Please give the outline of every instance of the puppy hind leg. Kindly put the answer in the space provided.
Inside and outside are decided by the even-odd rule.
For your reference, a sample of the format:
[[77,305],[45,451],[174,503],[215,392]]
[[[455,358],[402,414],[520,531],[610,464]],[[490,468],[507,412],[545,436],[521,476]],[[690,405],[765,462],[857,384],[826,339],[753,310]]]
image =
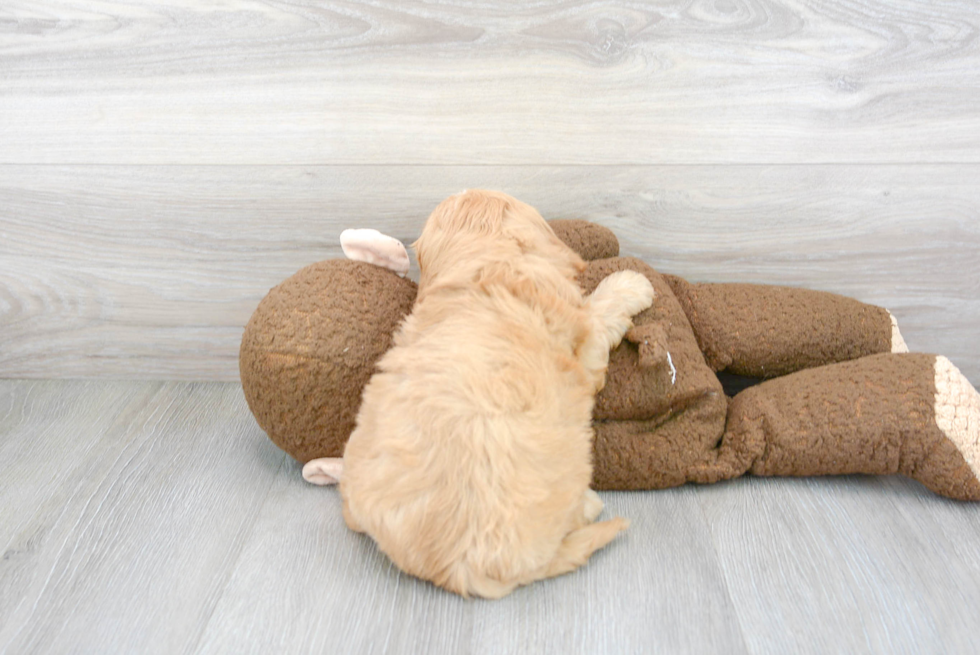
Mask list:
[[[465,597],[471,594],[492,599],[500,598],[509,594],[519,585],[525,585],[532,582],[569,573],[585,564],[594,552],[604,547],[629,526],[629,520],[620,517],[598,523],[589,523],[568,533],[563,539],[551,561],[518,581],[498,581],[467,571],[465,582],[458,582],[446,588],[461,594]],[[584,512],[583,519],[593,512],[598,515],[602,508],[602,501],[590,490],[583,496]]]
[[592,523],[571,532],[564,538],[553,559],[534,578],[541,579],[561,575],[572,571],[586,563],[592,554],[605,546],[630,525],[629,521],[620,517],[597,523]]

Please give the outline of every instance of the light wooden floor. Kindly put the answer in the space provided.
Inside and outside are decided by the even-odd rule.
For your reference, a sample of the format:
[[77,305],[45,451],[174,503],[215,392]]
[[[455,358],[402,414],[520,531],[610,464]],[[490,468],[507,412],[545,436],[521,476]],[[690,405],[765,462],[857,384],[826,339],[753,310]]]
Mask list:
[[343,227],[375,227],[410,242],[440,199],[463,188],[500,188],[533,204],[548,218],[588,218],[613,228],[627,253],[692,280],[776,283],[835,291],[887,307],[897,316],[911,349],[946,354],[977,385],[980,373],[980,0],[562,0],[485,2],[378,0],[105,0],[5,0],[0,7],[0,559],[0,653],[121,652],[409,652],[974,653],[980,613],[980,507],[945,501],[902,479],[745,480],[709,487],[604,495],[610,511],[633,519],[629,533],[575,574],[524,589],[498,603],[464,602],[397,573],[371,544],[343,527],[335,492],[303,484],[297,465],[271,445],[248,414],[237,380],[237,351],[244,324],[267,290],[306,264],[340,255],[337,238]]
[[945,500],[902,478],[757,479],[650,493],[605,493],[607,511],[632,519],[629,532],[576,573],[518,590],[504,601],[466,601],[397,572],[367,538],[350,532],[341,520],[337,491],[305,484],[295,463],[275,448],[250,419],[239,385],[225,383],[0,381],[0,550],[0,653],[300,653],[304,652],[507,653],[831,653],[975,653],[980,601],[980,515],[976,506]]

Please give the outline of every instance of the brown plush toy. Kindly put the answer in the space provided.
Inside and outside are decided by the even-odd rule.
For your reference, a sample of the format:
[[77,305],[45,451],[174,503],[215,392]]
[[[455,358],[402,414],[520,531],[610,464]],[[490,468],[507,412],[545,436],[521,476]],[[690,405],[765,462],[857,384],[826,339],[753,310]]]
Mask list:
[[[555,233],[590,263],[579,281],[588,294],[613,271],[630,269],[644,273],[657,291],[653,307],[636,316],[625,341],[611,353],[606,385],[595,401],[594,489],[662,489],[690,482],[710,483],[743,475],[905,474],[940,494],[961,500],[980,500],[980,395],[946,357],[909,353],[889,312],[838,295],[801,289],[743,284],[696,284],[657,272],[638,259],[619,257],[619,243],[608,229],[583,221],[551,221]],[[340,458],[356,417],[363,388],[402,318],[412,309],[417,285],[390,270],[407,271],[407,256],[378,232],[368,239],[359,232],[345,244],[345,252],[366,261],[332,260],[308,266],[269,292],[246,326],[240,353],[240,371],[246,398],[257,421],[275,443],[305,465],[304,478],[317,483],[332,483],[341,473]],[[766,380],[728,398],[717,374],[722,372]]]

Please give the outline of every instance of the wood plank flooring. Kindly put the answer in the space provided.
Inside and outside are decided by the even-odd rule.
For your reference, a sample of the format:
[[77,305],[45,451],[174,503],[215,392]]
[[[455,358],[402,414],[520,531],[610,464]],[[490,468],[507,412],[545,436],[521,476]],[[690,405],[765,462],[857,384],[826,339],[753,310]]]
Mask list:
[[212,653],[326,652],[595,653],[654,652],[727,653],[788,653],[866,652],[969,653],[974,651],[980,591],[980,505],[944,500],[905,478],[745,479],[726,484],[649,492],[603,494],[608,513],[631,518],[630,530],[578,572],[523,588],[501,601],[465,601],[398,572],[366,537],[349,532],[342,520],[336,491],[305,484],[297,465],[270,442],[252,420],[238,385],[223,383],[0,381],[0,642],[0,653],[69,652]]

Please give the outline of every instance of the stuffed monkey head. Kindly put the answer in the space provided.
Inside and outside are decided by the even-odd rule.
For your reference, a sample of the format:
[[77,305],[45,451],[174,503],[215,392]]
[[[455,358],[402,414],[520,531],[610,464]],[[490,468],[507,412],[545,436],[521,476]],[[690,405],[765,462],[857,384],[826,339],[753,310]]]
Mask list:
[[[277,445],[301,463],[320,457],[340,457],[355,424],[362,392],[379,358],[390,348],[393,335],[401,320],[412,310],[418,285],[385,267],[360,261],[337,259],[311,264],[271,290],[258,306],[245,329],[240,350],[240,373],[246,400],[259,425]],[[609,229],[584,221],[569,220],[549,222],[556,234],[585,260],[615,257],[620,249],[617,239]]]

